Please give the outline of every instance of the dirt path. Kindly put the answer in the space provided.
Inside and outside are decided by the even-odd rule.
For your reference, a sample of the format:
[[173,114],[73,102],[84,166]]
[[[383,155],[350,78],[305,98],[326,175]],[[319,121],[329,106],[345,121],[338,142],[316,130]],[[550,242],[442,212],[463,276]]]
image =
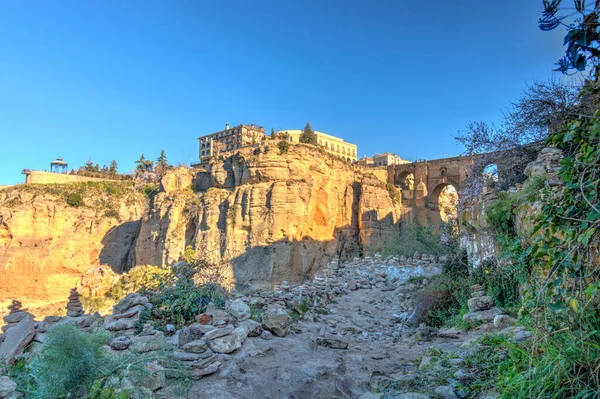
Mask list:
[[[378,288],[356,290],[337,298],[328,306],[329,314],[316,316],[316,321],[300,321],[298,333],[291,332],[287,337],[264,340],[260,338],[248,338],[241,349],[230,355],[224,355],[224,365],[219,372],[195,382],[187,397],[219,399],[234,398],[261,399],[298,398],[359,398],[362,394],[366,398],[380,386],[384,386],[392,381],[404,381],[408,392],[411,387],[427,389],[427,381],[422,381],[416,373],[422,356],[431,348],[455,353],[465,341],[473,338],[473,334],[459,334],[457,338],[444,338],[436,337],[428,343],[415,338],[415,330],[405,329],[393,322],[406,299],[396,291],[384,291]],[[336,337],[349,343],[348,349],[335,349],[314,345],[315,338],[324,336]]]

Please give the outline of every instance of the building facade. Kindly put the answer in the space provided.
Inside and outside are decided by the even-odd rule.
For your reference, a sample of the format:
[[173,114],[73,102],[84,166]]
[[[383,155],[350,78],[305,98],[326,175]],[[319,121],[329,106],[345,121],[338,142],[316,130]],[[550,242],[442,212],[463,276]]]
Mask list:
[[221,153],[232,151],[247,145],[255,144],[266,139],[265,129],[261,126],[255,125],[239,125],[232,128],[227,123],[224,130],[204,136],[199,137],[199,156],[200,162],[207,161],[210,157],[218,155]]
[[[348,162],[357,162],[357,145],[346,142],[341,138],[317,131],[314,131],[317,137],[318,144],[328,152],[346,159]],[[277,137],[286,137],[291,142],[299,143],[300,136],[304,132],[301,130],[284,130],[277,132]]]
[[372,166],[381,166],[398,165],[402,164],[411,163],[410,161],[403,159],[397,155],[389,152],[387,152],[380,154],[375,154],[372,158]]

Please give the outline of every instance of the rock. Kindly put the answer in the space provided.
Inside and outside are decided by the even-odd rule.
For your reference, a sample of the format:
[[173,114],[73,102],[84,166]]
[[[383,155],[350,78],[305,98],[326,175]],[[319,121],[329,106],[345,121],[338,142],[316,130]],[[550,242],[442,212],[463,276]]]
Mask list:
[[23,353],[28,344],[32,341],[36,333],[34,319],[33,321],[33,316],[29,315],[25,317],[13,327],[6,331],[4,340],[0,345],[0,363],[3,361],[12,364],[17,356]]
[[411,392],[400,394],[395,398],[400,399],[430,399],[430,397],[428,394],[412,392]]
[[[194,323],[189,326],[182,329],[179,333],[179,343],[180,347],[190,342],[201,339],[206,330],[205,331],[206,326],[203,326],[197,323]],[[210,330],[215,329],[211,325],[209,328]]]
[[343,341],[339,339],[329,337],[323,338],[324,337],[320,337],[315,340],[317,344],[317,345],[333,349],[347,349],[349,345],[349,343],[345,341]]
[[218,353],[223,353],[228,354],[240,348],[243,342],[246,338],[248,331],[243,327],[238,327],[238,328],[230,330],[230,328],[222,329],[231,331],[226,335],[220,335],[216,337],[209,337],[210,332],[205,336],[207,345],[213,352]]
[[215,326],[220,327],[225,326],[231,321],[231,317],[230,316],[227,312],[220,310],[215,310],[212,315],[213,319],[212,321],[212,325]]
[[532,333],[531,332],[524,329],[523,330],[517,331],[513,338],[513,342],[518,343],[531,339],[532,335]]
[[438,336],[442,338],[458,339],[462,333],[461,329],[455,328],[447,328],[445,329],[440,329],[438,332]]
[[4,322],[10,324],[15,324],[21,321],[21,320],[29,315],[31,316],[31,314],[27,312],[23,311],[19,311],[17,312],[11,313],[3,317]]
[[454,378],[460,381],[471,381],[475,379],[475,377],[473,374],[466,372],[462,369],[458,369],[453,375]]
[[438,329],[437,329],[433,327],[426,326],[425,324],[421,324],[419,327],[419,336],[420,340],[425,341],[430,341],[434,339],[434,338],[438,336]]
[[435,389],[435,393],[437,394],[440,399],[459,399],[459,398],[454,391],[453,387],[448,385],[449,386],[440,386]]
[[104,321],[104,329],[111,331],[115,331],[132,330],[135,326],[137,322],[138,318],[125,318],[114,320],[111,316],[107,316]]
[[8,377],[4,376],[0,376],[0,398],[5,398],[9,399],[12,398],[16,391],[17,385],[17,384]]
[[[219,367],[221,366],[221,362],[217,361],[215,361],[203,368],[194,368],[193,373],[193,375],[197,377],[201,377],[212,374],[218,371]],[[218,396],[221,397],[223,396]]]
[[213,353],[212,351],[207,350],[206,352],[202,353],[196,353],[180,351],[173,351],[172,354],[173,359],[179,361],[189,362],[201,360],[205,358]]
[[144,386],[148,388],[153,391],[163,388],[166,384],[166,379],[165,368],[160,365],[158,361],[151,361],[146,366],[147,375],[144,375]]
[[493,298],[490,296],[482,296],[480,297],[476,297],[468,299],[468,307],[471,312],[483,311],[488,310],[493,306],[494,302]]
[[463,316],[463,320],[472,322],[475,321],[491,322],[495,316],[502,313],[502,310],[496,307],[490,308],[492,309],[482,311],[470,312],[464,315]]
[[250,308],[245,302],[240,299],[235,299],[230,305],[228,310],[229,314],[233,316],[237,321],[243,321],[249,319],[251,314]]
[[217,355],[213,354],[206,358],[194,361],[191,365],[192,368],[204,368],[218,360],[217,359]]
[[286,309],[279,305],[275,304],[276,305],[269,305],[263,315],[262,320],[262,324],[263,328],[272,332],[276,335],[280,337],[284,337],[288,334],[291,321],[291,319]]
[[167,324],[165,327],[165,331],[167,335],[171,335],[175,334],[176,330],[176,329],[175,325],[171,324]]
[[129,337],[125,336],[118,336],[114,338],[110,341],[109,347],[110,345],[111,349],[119,351],[123,350],[128,349],[131,344],[132,344],[132,340]]
[[229,326],[228,327],[222,328],[215,328],[205,334],[204,337],[205,340],[210,340],[214,339],[231,334],[233,332],[234,328],[235,327]]
[[182,346],[181,349],[186,352],[195,353],[204,353],[207,349],[207,345],[205,340],[202,339],[189,342]]
[[141,305],[147,308],[151,308],[151,306],[148,298],[138,293],[131,293],[126,296],[117,304],[113,306],[113,315],[121,314],[125,312],[129,309],[137,305]]
[[515,325],[516,321],[517,320],[507,315],[498,315],[494,317],[493,322],[494,328],[498,329],[502,329]]
[[244,321],[239,325],[246,328],[248,332],[248,337],[256,337],[260,336],[263,331],[262,325],[254,320],[249,319]]
[[264,330],[260,335],[261,338],[265,340],[271,340],[273,338],[273,334],[270,331]]
[[160,350],[165,346],[164,335],[162,332],[158,332],[154,335],[140,336],[136,336],[132,337],[132,345],[130,346],[131,350],[137,353],[143,353]]
[[206,313],[201,313],[200,315],[196,316],[196,321],[200,324],[204,325],[208,325],[212,324],[212,319],[213,319],[212,315],[210,315]]

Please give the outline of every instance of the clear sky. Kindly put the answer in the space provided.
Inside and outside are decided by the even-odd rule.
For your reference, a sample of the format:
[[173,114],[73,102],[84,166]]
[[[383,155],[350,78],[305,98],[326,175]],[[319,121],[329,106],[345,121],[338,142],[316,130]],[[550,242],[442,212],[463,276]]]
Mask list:
[[500,121],[503,112],[531,81],[551,79],[555,62],[562,54],[562,30],[542,33],[536,26],[542,7],[542,0],[439,0],[417,1],[393,0],[240,0],[218,1],[186,0],[68,0],[54,1],[0,0],[0,185],[23,182],[22,168],[48,170],[50,161],[60,155],[75,169],[90,159],[101,166],[116,158],[120,172],[130,172],[141,153],[154,160],[163,148],[171,164],[187,163],[198,158],[196,137],[223,129],[225,124],[257,123],[268,130],[302,129],[308,120],[314,129],[338,136],[358,145],[359,156],[390,150],[409,160],[459,155],[463,150],[452,137],[472,120]]

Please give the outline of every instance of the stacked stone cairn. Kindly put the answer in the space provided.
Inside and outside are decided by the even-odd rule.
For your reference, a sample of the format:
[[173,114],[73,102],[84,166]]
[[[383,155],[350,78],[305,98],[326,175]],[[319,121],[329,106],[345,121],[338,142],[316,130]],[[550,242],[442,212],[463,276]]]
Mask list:
[[80,299],[80,295],[77,290],[77,288],[72,288],[69,295],[68,300],[66,307],[67,312],[66,313],[68,317],[81,317],[84,313],[83,306]]
[[494,299],[490,296],[485,295],[484,288],[480,285],[472,285],[473,292],[470,299],[468,301],[469,312],[463,316],[463,320],[489,322],[495,319],[494,317],[501,314],[502,310],[496,307],[493,307],[494,303]]

